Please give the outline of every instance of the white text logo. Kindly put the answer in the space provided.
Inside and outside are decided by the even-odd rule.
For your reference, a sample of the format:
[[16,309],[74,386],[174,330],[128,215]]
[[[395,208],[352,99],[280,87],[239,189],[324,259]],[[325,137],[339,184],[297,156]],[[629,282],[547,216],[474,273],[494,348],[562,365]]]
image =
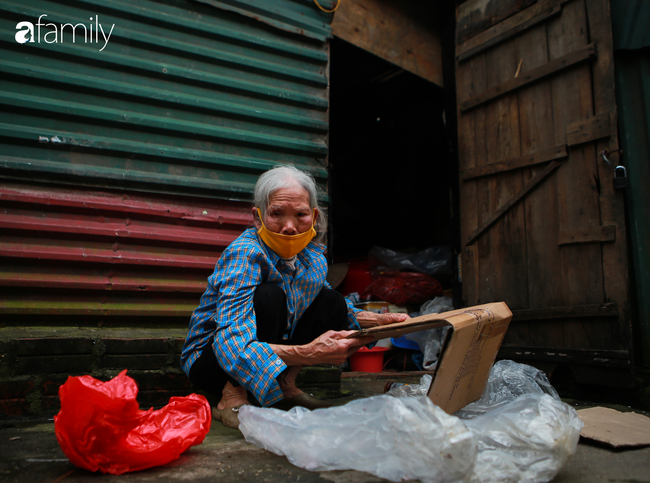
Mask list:
[[[76,44],[76,38],[78,34],[81,38],[82,29],[85,43],[94,43],[98,44],[102,41],[104,45],[98,50],[102,52],[107,45],[114,28],[116,24],[113,24],[107,36],[103,27],[99,21],[99,14],[94,17],[89,17],[90,22],[88,25],[81,23],[75,25],[68,23],[56,24],[51,22],[47,23],[42,23],[42,18],[48,15],[42,14],[35,25],[27,21],[20,22],[15,26],[18,31],[15,35],[16,42],[23,44],[28,42],[37,43],[44,42],[50,44],[59,42],[64,43],[64,32],[72,32],[72,42]],[[41,26],[44,31],[43,36],[41,36]]]

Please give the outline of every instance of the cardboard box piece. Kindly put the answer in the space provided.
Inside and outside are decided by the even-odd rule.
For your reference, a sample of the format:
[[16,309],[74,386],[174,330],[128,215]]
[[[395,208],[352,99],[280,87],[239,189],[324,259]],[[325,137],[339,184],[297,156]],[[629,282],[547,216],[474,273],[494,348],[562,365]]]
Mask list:
[[584,426],[581,432],[582,437],[601,442],[617,448],[628,446],[643,446],[650,445],[650,418],[641,414],[630,412],[623,413],[610,408],[600,407],[577,410],[578,417],[583,421]]
[[404,322],[363,329],[349,336],[350,338],[370,336],[377,340],[389,337],[399,337],[406,334],[439,327],[451,326],[442,348],[441,354],[428,395],[432,402],[451,415],[468,404],[480,398],[485,388],[489,372],[495,361],[496,356],[513,314],[504,302],[486,304],[437,314],[426,315],[410,319]]

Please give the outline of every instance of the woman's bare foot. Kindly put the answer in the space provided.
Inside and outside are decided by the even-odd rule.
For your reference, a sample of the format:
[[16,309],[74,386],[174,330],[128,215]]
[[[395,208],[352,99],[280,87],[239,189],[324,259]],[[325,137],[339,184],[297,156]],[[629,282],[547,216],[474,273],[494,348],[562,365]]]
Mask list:
[[228,381],[222,391],[222,398],[218,404],[216,409],[223,410],[221,409],[231,408],[239,406],[243,404],[248,404],[247,392],[245,388],[240,386],[235,387]]

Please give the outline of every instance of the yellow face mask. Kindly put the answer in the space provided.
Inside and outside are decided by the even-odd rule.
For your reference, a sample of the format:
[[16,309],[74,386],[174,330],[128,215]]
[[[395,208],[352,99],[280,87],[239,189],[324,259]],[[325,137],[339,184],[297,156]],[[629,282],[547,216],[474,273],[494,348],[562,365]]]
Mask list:
[[314,215],[311,229],[296,235],[285,235],[278,233],[272,232],[265,227],[260,210],[258,207],[258,212],[261,224],[257,233],[267,246],[282,258],[291,258],[296,255],[308,245],[317,234],[314,227],[315,223],[315,217]]

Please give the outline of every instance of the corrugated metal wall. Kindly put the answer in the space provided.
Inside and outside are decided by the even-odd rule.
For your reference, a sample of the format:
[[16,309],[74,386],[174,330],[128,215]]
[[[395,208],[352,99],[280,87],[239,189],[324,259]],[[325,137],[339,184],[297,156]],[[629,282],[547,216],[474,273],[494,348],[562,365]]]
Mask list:
[[619,0],[611,3],[612,15],[612,26],[615,50],[616,93],[622,154],[621,161],[627,168],[630,187],[626,192],[629,237],[636,306],[637,329],[635,333],[638,364],[650,369],[650,218],[649,214],[650,200],[650,126],[650,47],[650,2],[643,0]]
[[[279,163],[294,163],[311,172],[325,190],[328,119],[328,45],[322,41],[328,36],[331,17],[306,0],[274,2],[274,10],[265,17],[287,24],[306,17],[301,28],[312,37],[282,30],[256,19],[267,2],[239,1],[222,2],[234,12],[190,0],[146,0],[0,1],[0,287],[0,314],[188,315],[194,307],[221,250],[252,221],[248,201],[258,174]],[[37,22],[40,15],[42,26],[34,31],[34,41],[20,44],[14,39],[19,21]],[[94,34],[101,23],[106,36],[114,24],[107,42],[99,35],[86,43],[79,23]],[[69,26],[60,37],[61,24],[77,25],[75,43]]]

